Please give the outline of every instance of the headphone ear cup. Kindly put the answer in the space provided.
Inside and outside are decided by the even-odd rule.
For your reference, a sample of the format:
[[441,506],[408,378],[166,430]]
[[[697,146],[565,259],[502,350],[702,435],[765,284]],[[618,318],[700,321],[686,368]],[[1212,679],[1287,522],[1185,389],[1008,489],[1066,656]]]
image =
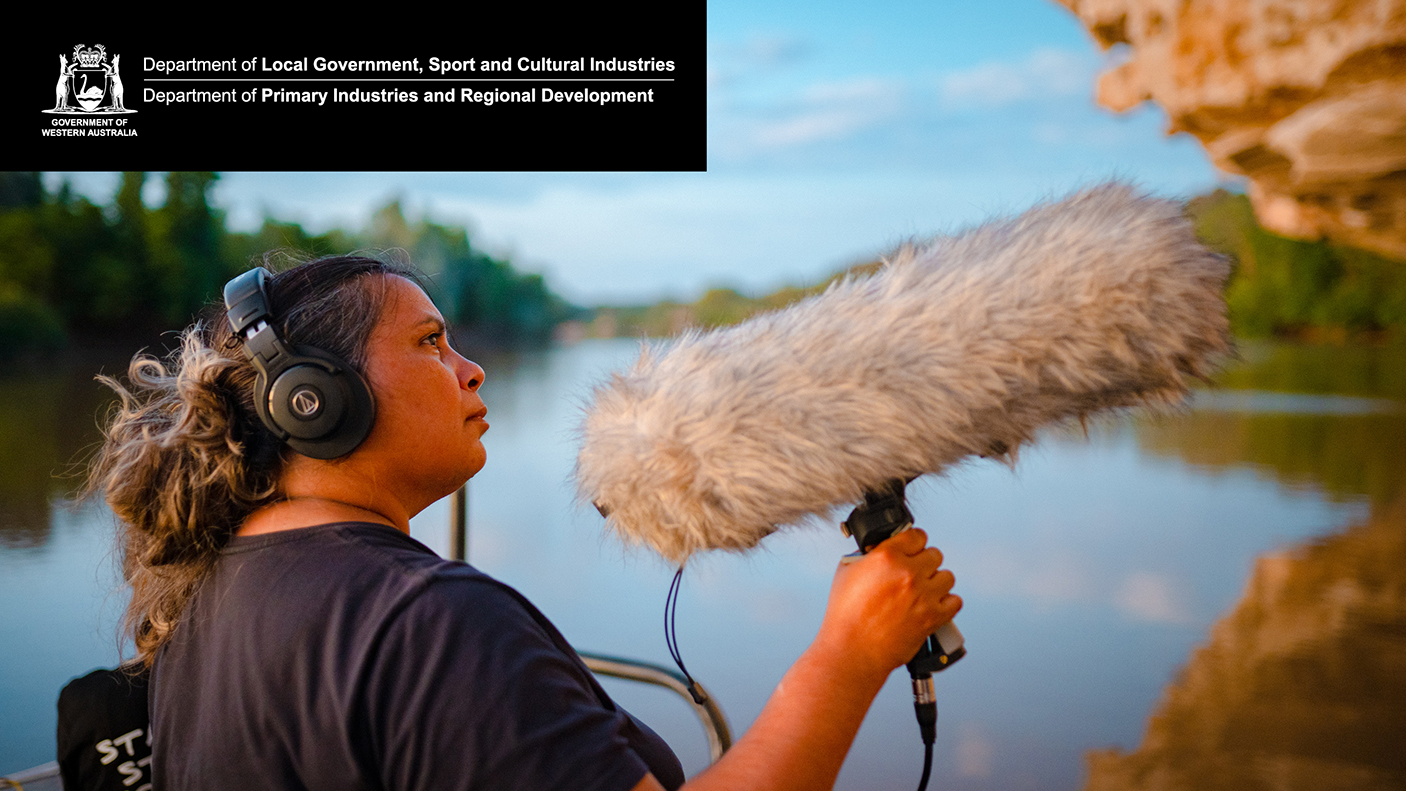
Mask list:
[[314,440],[331,435],[340,425],[347,411],[349,396],[340,377],[316,364],[301,364],[289,367],[279,374],[270,388],[269,399],[270,413],[274,421],[294,439]]
[[276,376],[268,390],[268,412],[270,420],[287,435],[284,440],[295,451],[315,459],[334,459],[351,453],[369,434],[375,419],[374,400],[365,381],[349,366],[331,355],[310,347],[297,347],[297,360]]

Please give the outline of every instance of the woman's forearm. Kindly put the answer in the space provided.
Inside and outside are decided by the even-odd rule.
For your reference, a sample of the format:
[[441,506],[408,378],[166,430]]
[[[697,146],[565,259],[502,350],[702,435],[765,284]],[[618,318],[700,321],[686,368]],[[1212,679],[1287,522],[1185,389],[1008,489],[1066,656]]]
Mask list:
[[[718,762],[683,786],[690,791],[787,791],[831,788],[865,715],[889,674],[915,654],[923,640],[960,610],[961,598],[950,594],[954,581],[952,573],[940,570],[941,552],[927,546],[924,532],[913,529],[887,540],[857,562],[841,566],[834,578],[826,614],[817,638],[787,673],[752,726]],[[634,791],[654,791],[660,785],[648,775]]]
[[866,713],[883,684],[888,673],[860,672],[835,649],[818,644],[811,646],[789,670],[752,726],[723,758],[684,786],[688,791],[716,791],[722,789],[750,789],[774,791],[789,789],[822,789],[831,788]]

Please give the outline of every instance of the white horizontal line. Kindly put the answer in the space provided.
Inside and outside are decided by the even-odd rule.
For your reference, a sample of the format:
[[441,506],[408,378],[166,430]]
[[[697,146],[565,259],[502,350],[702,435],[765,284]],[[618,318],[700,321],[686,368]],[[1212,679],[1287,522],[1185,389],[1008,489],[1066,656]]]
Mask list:
[[546,78],[141,78],[145,82],[282,82],[290,83],[313,82],[472,82],[674,82],[675,78],[551,78]]

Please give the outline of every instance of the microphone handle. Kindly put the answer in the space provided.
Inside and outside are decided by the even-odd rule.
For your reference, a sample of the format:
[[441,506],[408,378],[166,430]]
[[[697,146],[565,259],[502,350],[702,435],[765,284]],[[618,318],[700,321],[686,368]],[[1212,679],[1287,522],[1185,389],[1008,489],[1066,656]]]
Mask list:
[[[911,479],[892,479],[880,489],[866,492],[864,502],[855,508],[841,526],[844,534],[855,539],[859,549],[851,558],[862,556],[883,541],[913,526],[913,517],[906,505],[905,489]],[[945,669],[966,655],[964,639],[954,623],[948,622],[927,638],[915,657],[906,664],[912,679],[930,678],[931,674]]]
[[949,621],[927,638],[915,656],[906,665],[911,677],[916,679],[944,670],[966,655],[963,636],[954,623]]

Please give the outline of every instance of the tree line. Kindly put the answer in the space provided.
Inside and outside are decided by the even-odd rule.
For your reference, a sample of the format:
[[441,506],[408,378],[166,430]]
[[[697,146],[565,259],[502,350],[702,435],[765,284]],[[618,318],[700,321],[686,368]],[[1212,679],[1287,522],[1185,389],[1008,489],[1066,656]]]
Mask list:
[[220,296],[223,284],[272,249],[310,255],[399,248],[428,276],[433,295],[456,330],[478,342],[499,345],[530,345],[548,342],[556,325],[582,312],[551,292],[540,274],[518,272],[510,263],[473,246],[466,228],[406,219],[397,201],[380,209],[361,233],[338,229],[312,235],[296,223],[267,218],[255,233],[227,229],[224,214],[210,204],[210,190],[219,177],[211,172],[169,172],[165,177],[165,203],[149,208],[141,198],[149,174],[124,172],[110,205],[98,205],[65,184],[48,191],[40,173],[0,173],[0,358],[52,351],[71,343],[114,337],[149,337],[156,332],[183,327]]
[[1298,240],[1281,236],[1261,228],[1246,195],[1221,190],[1189,200],[1186,210],[1204,244],[1229,256],[1235,267],[1225,292],[1233,330],[1239,337],[1282,337],[1311,341],[1380,340],[1406,341],[1406,262],[1325,240]]
[[[692,303],[672,302],[582,310],[551,293],[541,275],[517,272],[510,263],[474,247],[465,227],[407,220],[398,202],[389,203],[359,232],[336,229],[312,235],[298,224],[269,218],[253,233],[232,232],[208,196],[219,175],[207,172],[171,172],[165,176],[166,197],[161,207],[147,207],[141,198],[148,174],[125,172],[110,205],[97,205],[65,184],[50,192],[38,173],[0,173],[0,358],[57,349],[74,340],[130,336],[141,337],[183,326],[218,297],[223,284],[268,250],[286,249],[312,255],[401,248],[429,276],[434,297],[464,339],[482,345],[544,344],[563,320],[592,320],[587,334],[605,336],[669,336],[687,327],[725,326],[817,293],[840,275],[871,273],[879,263],[864,263],[807,287],[789,286],[756,298],[728,288],[714,288]],[[1406,339],[1406,263],[1326,241],[1300,241],[1280,237],[1260,227],[1245,196],[1220,190],[1188,201],[1187,211],[1203,241],[1236,262],[1226,293],[1234,332],[1241,337],[1271,336],[1330,341]]]
[[[1218,190],[1189,200],[1184,209],[1204,244],[1229,257],[1234,266],[1225,291],[1233,333],[1239,338],[1280,338],[1313,342],[1406,342],[1406,262],[1389,259],[1363,250],[1322,240],[1296,240],[1280,236],[1260,227],[1246,195]],[[665,301],[647,305],[598,307],[587,334],[599,337],[670,336],[690,327],[709,328],[737,323],[757,313],[774,310],[823,291],[833,281],[847,275],[863,276],[875,272],[883,263],[874,261],[851,266],[812,286],[788,286],[755,298],[726,287],[713,288],[691,303]]]

